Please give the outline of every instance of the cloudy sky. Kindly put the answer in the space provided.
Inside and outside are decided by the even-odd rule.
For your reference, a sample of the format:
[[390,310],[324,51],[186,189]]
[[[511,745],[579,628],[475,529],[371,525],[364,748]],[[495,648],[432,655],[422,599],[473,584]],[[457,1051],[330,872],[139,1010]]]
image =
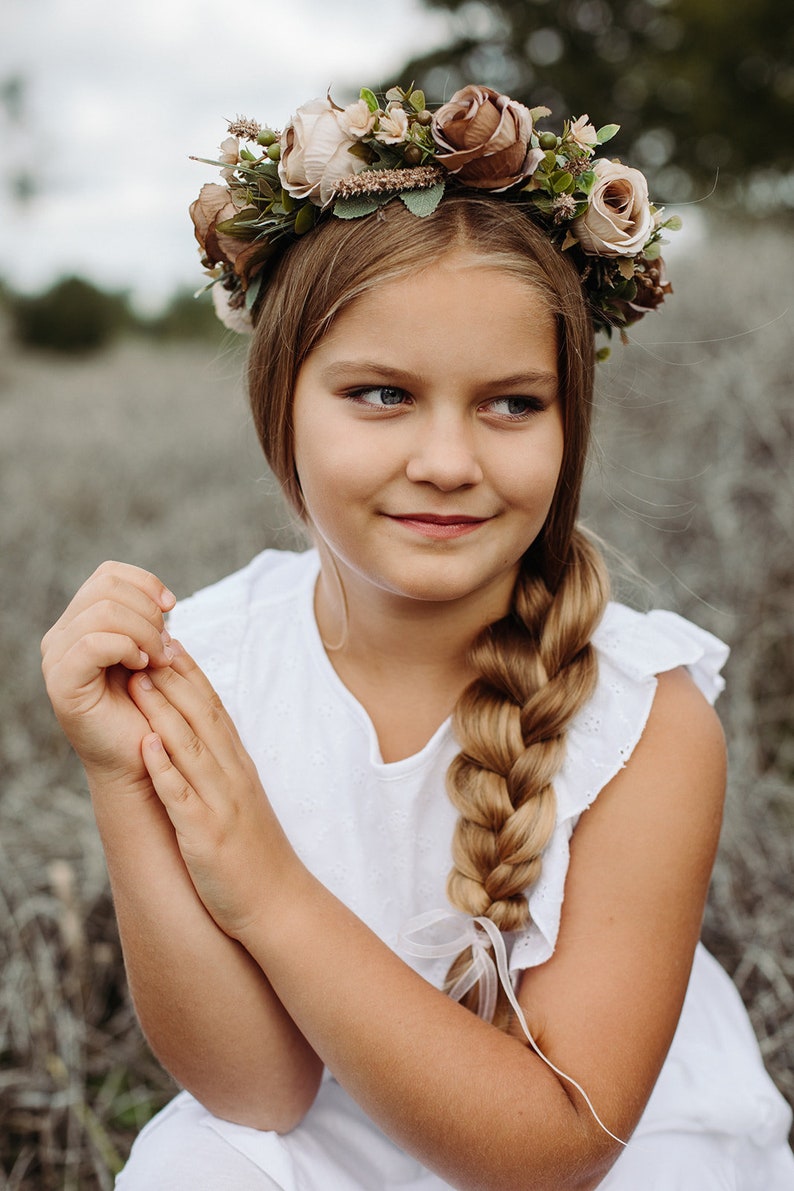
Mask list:
[[0,113],[0,171],[28,168],[37,182],[38,195],[20,210],[3,189],[0,225],[0,275],[17,288],[32,290],[72,271],[106,286],[133,290],[138,304],[152,309],[179,285],[200,285],[202,275],[186,209],[204,182],[216,180],[211,168],[189,161],[189,153],[212,158],[226,130],[225,119],[241,114],[279,127],[299,103],[323,94],[330,84],[341,98],[349,98],[350,88],[391,77],[411,51],[445,41],[446,17],[423,10],[418,0],[391,0],[383,4],[354,0],[134,0],[119,5],[103,0],[3,0],[4,31],[0,48],[0,82],[17,73],[26,79],[24,122],[18,125]]

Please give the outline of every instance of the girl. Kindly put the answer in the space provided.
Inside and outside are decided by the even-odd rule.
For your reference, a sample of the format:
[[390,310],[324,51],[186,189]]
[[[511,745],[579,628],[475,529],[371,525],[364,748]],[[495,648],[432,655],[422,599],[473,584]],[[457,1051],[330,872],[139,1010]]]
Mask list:
[[228,321],[255,324],[248,375],[255,423],[270,465],[315,543],[305,554],[266,552],[241,572],[179,605],[154,575],[113,562],[93,574],[43,642],[45,676],[56,712],[85,765],[108,861],[132,995],[150,1045],[185,1090],[143,1131],[117,1184],[121,1191],[479,1189],[646,1191],[790,1191],[794,1183],[788,1111],[766,1075],[736,990],[696,941],[720,826],[725,750],[712,708],[726,651],[717,640],[669,613],[639,614],[609,602],[603,561],[576,523],[592,396],[595,327],[628,325],[670,292],[655,250],[661,225],[638,173],[594,156],[599,135],[583,116],[555,134],[537,132],[534,113],[486,88],[467,88],[431,117],[417,93],[390,92],[383,107],[369,91],[344,111],[326,100],[304,105],[281,137],[239,120],[222,148],[227,187],[205,188],[192,211],[219,307]]

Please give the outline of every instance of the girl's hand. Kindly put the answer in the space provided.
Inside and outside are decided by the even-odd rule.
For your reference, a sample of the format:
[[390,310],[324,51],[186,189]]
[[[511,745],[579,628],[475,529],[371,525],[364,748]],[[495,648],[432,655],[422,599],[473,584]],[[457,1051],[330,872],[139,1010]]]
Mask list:
[[181,854],[201,900],[222,931],[243,943],[246,932],[265,917],[269,892],[280,888],[288,868],[298,862],[269,804],[254,765],[222,703],[202,671],[177,642],[171,642],[176,655],[169,669],[145,671],[130,678],[129,691],[152,730],[142,742],[142,757],[152,783],[174,827]]
[[106,562],[89,578],[42,641],[42,667],[49,696],[60,724],[90,775],[149,785],[148,775],[141,759],[140,742],[150,728],[130,697],[126,686],[130,673],[148,667],[168,667],[173,657],[163,615],[175,604],[175,597],[155,576],[139,568],[115,562]]

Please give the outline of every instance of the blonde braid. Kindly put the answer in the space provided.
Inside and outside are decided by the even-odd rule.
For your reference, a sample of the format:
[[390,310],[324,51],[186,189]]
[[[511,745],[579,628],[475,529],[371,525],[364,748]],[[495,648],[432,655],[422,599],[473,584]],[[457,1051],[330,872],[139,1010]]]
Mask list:
[[[526,892],[541,876],[542,854],[556,825],[556,799],[552,783],[564,760],[567,726],[594,690],[598,666],[590,640],[608,600],[608,582],[602,557],[578,529],[574,531],[558,585],[553,596],[543,578],[526,567],[518,577],[509,615],[485,629],[475,641],[471,656],[479,675],[458,700],[453,718],[461,750],[447,774],[448,793],[460,816],[453,837],[453,867],[448,878],[447,893],[452,905],[470,915],[489,917],[503,932],[525,928],[530,918]],[[448,989],[471,963],[471,948],[459,954],[447,974]],[[510,1013],[504,997],[497,1008],[497,1024],[504,1028]],[[476,1012],[479,991],[475,985],[463,1002]]]

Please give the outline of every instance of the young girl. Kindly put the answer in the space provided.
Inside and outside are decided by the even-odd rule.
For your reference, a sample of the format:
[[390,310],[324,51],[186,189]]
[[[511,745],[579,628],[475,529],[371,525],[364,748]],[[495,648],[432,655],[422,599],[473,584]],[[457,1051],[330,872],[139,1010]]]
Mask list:
[[724,746],[712,708],[727,650],[714,638],[668,612],[643,615],[609,602],[603,561],[576,521],[592,398],[595,329],[630,324],[670,293],[657,248],[662,224],[639,173],[594,154],[608,135],[581,118],[554,134],[535,127],[544,116],[486,88],[467,87],[431,117],[420,94],[395,91],[338,109],[328,99],[304,105],[281,136],[239,120],[221,149],[226,186],[205,187],[192,212],[220,311],[234,325],[254,324],[249,373],[253,417],[269,463],[315,544],[302,555],[266,551],[245,569],[179,605],[158,579],[132,566],[106,562],[86,583],[42,644],[49,696],[87,771],[110,871],[132,997],[151,1047],[185,1089],[142,1133],[117,1184],[121,1191],[366,1191],[453,1188],[565,1191],[792,1191],[789,1111],[766,1075],[737,991],[697,941],[723,806]]

